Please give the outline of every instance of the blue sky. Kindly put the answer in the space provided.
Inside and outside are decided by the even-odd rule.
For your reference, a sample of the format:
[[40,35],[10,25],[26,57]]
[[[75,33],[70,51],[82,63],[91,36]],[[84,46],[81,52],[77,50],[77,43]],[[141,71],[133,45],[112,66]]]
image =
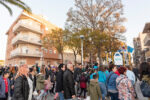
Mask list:
[[[150,8],[149,3],[150,5],[150,0],[121,0],[123,1],[124,9],[124,17],[128,18],[124,25],[126,26],[127,30],[127,32],[123,34],[126,36],[128,45],[133,46],[132,42],[134,37],[138,36],[139,32],[142,32],[145,24],[146,22],[150,22]],[[31,8],[34,14],[41,14],[47,16],[48,20],[52,23],[60,27],[64,27],[64,24],[67,17],[66,14],[69,8],[73,6],[73,1],[75,0],[24,0]],[[0,59],[5,59],[5,54],[7,41],[7,37],[5,34],[11,25],[15,20],[21,12],[21,11],[19,8],[12,6],[13,12],[13,16],[10,16],[7,10],[1,4],[0,7],[0,35],[1,33],[0,40]]]

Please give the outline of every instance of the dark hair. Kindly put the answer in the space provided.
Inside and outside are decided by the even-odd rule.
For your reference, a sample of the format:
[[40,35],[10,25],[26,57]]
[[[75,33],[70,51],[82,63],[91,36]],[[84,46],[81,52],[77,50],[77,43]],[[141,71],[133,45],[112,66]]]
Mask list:
[[124,74],[124,71],[125,73],[127,69],[124,67],[119,67],[118,71],[120,74]]
[[29,68],[29,72],[33,72],[33,68]]
[[117,67],[113,64],[112,63],[109,67],[109,71],[110,73],[113,69],[113,68]]
[[98,63],[95,63],[95,66],[98,66]]
[[63,68],[64,64],[60,64],[58,67],[60,71],[61,68]]
[[9,71],[4,71],[3,74],[3,76],[10,73]]
[[143,77],[143,75],[149,75],[150,78],[150,65],[146,62],[144,62],[140,64],[140,79],[144,78]]
[[101,67],[100,65],[99,70],[103,72],[105,71],[105,68],[102,66]]
[[133,69],[129,66],[125,66],[129,69],[127,70],[131,70]]
[[94,74],[93,77],[93,79],[97,79],[98,78],[98,74]]

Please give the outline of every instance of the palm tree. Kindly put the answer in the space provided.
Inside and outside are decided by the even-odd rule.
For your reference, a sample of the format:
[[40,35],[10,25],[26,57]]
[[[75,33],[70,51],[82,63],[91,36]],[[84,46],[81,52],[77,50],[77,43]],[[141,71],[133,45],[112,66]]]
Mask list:
[[1,4],[8,9],[8,10],[11,16],[13,14],[12,9],[6,4],[8,3],[16,6],[28,12],[31,12],[30,6],[29,8],[28,5],[26,5],[23,1],[19,0],[0,0],[0,4]]

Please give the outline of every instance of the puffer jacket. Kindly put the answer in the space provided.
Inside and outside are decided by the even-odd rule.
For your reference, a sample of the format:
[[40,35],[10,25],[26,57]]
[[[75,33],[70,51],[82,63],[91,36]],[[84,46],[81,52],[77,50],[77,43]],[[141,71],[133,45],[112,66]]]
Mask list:
[[67,99],[71,99],[73,94],[74,96],[75,94],[75,90],[74,85],[75,85],[73,77],[73,73],[69,70],[67,70],[64,72],[63,79],[63,84],[64,94],[64,98]]
[[37,75],[36,84],[36,90],[43,90],[45,86],[44,84],[45,80],[45,75],[44,75],[40,73]]
[[90,100],[100,100],[98,99],[102,98],[102,96],[99,85],[98,81],[97,81],[93,79],[90,81],[90,83],[88,87],[88,95],[90,96]]
[[[5,83],[2,76],[0,76],[0,98],[5,98],[6,97],[5,92]],[[8,95],[10,95],[10,83],[9,79],[7,79],[8,83]]]
[[29,86],[27,78],[24,76],[18,76],[20,77],[16,78],[14,85],[14,91],[13,100],[28,100],[29,92]]
[[[150,77],[148,75],[144,75],[142,79],[144,81],[148,82],[149,86],[150,84]],[[150,98],[148,99],[150,100]]]

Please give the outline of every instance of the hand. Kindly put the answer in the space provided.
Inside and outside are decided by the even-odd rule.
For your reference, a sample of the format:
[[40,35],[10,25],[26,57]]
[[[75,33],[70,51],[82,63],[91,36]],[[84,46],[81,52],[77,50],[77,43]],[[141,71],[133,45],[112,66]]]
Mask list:
[[64,93],[64,91],[61,92]]
[[75,95],[72,95],[72,98],[75,99]]
[[14,89],[14,85],[13,86],[12,84],[11,89]]

